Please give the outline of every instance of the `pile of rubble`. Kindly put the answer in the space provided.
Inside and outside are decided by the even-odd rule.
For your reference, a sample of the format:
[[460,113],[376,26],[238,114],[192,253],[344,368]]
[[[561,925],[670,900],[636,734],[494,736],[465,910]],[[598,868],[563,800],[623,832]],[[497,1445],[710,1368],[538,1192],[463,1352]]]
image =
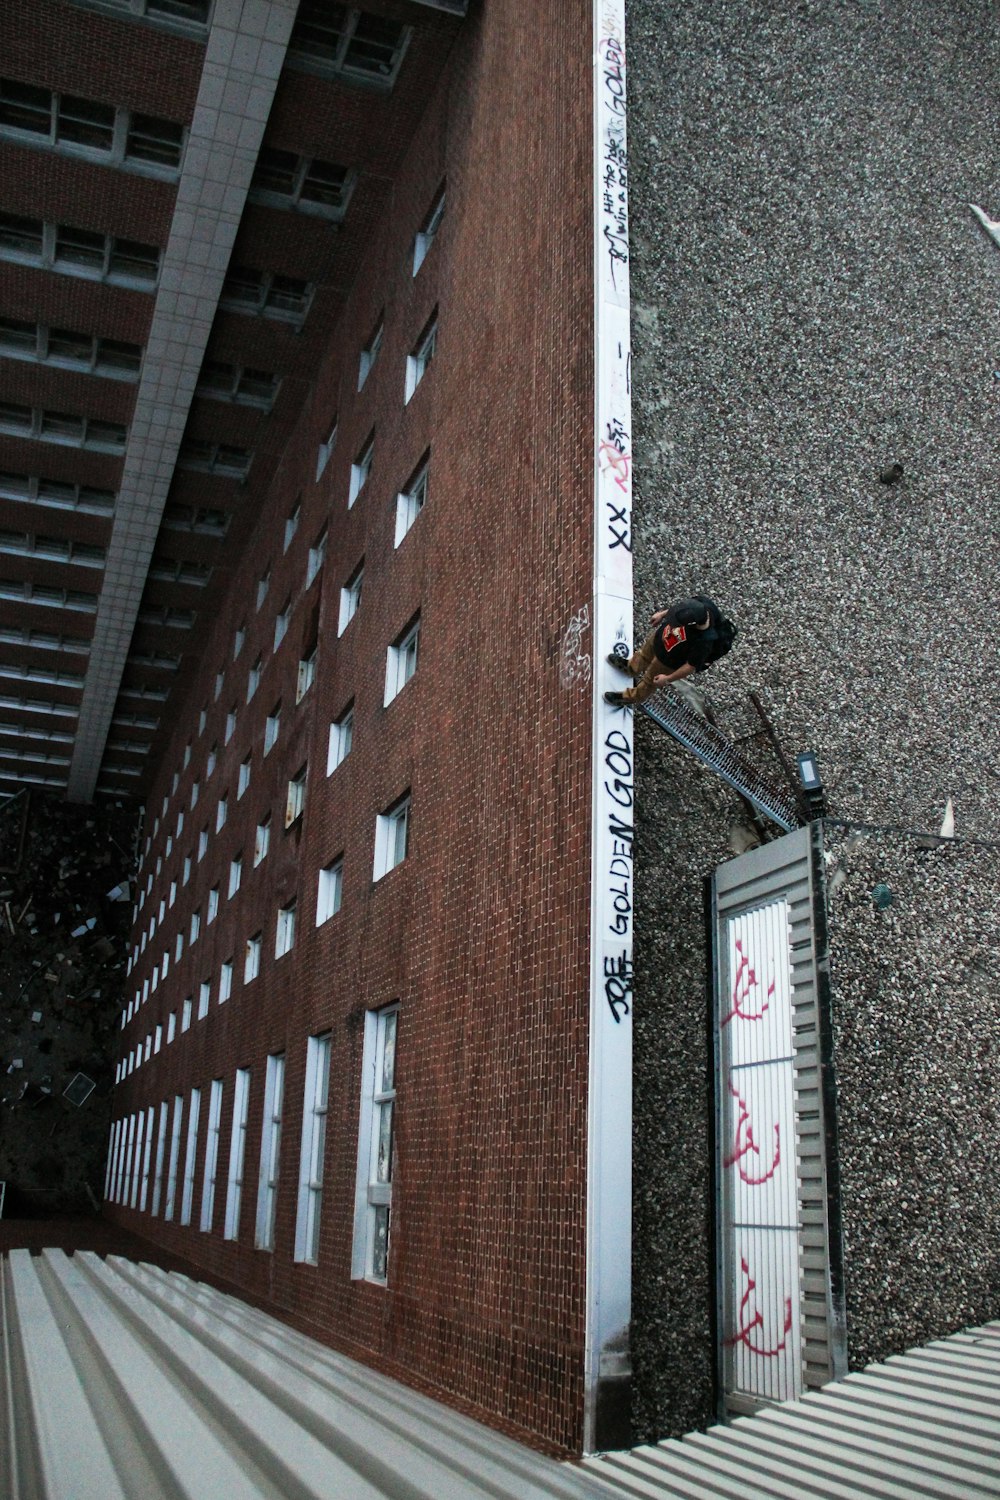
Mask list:
[[101,1199],[112,1086],[114,1046],[123,1000],[127,940],[130,923],[137,811],[119,804],[81,808],[24,791],[0,803],[0,1182],[4,1183],[4,1218],[96,1211]]

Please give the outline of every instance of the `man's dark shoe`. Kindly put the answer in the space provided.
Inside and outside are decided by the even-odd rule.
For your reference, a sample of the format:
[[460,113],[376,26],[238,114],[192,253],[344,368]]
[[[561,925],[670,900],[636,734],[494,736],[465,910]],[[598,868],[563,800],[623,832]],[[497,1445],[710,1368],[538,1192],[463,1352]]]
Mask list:
[[612,651],[606,658],[609,665],[633,679],[634,675],[628,664],[628,658]]
[[606,691],[603,695],[604,701],[609,704],[616,707],[623,707],[627,705],[623,693],[616,691]]

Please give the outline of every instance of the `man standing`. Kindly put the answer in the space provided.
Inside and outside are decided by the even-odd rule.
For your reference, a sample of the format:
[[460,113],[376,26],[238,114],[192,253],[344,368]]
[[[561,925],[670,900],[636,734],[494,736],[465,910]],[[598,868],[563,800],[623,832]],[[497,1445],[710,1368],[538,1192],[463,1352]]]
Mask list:
[[618,670],[633,679],[632,685],[623,691],[607,691],[604,700],[615,707],[643,702],[658,688],[705,670],[730,649],[738,630],[707,596],[693,596],[654,613],[651,617],[652,629],[641,646],[628,660],[614,653],[608,656],[607,661]]

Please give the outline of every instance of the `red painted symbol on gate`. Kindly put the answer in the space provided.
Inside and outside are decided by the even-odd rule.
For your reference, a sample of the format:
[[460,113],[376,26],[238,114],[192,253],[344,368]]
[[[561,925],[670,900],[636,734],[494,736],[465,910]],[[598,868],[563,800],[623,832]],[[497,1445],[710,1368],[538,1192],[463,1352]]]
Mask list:
[[747,1281],[747,1288],[740,1302],[738,1319],[739,1327],[735,1334],[723,1341],[728,1348],[741,1343],[752,1353],[767,1358],[772,1358],[784,1351],[792,1325],[792,1306],[790,1297],[786,1297],[784,1325],[781,1340],[772,1347],[761,1347],[751,1341],[755,1330],[764,1330],[764,1316],[759,1310],[748,1316],[750,1299],[756,1288],[756,1283],[750,1274],[748,1261],[741,1257],[741,1266]]
[[727,1168],[738,1163],[738,1172],[743,1182],[751,1186],[761,1185],[772,1178],[781,1162],[780,1139],[780,1128],[778,1123],[774,1123],[774,1149],[772,1162],[768,1170],[758,1176],[750,1176],[742,1159],[749,1153],[753,1153],[760,1165],[761,1151],[755,1140],[748,1106],[730,1080],[728,1084],[729,1091],[739,1105],[740,1112],[736,1127],[733,1152],[724,1158],[723,1165]]
[[742,940],[737,940],[735,946],[739,958],[732,991],[732,1009],[722,1020],[721,1025],[724,1026],[735,1017],[749,1021],[757,1021],[762,1019],[775,992],[776,982],[772,979],[760,1008],[755,1014],[743,1008],[749,1000],[753,990],[760,987],[755,971],[743,951]]

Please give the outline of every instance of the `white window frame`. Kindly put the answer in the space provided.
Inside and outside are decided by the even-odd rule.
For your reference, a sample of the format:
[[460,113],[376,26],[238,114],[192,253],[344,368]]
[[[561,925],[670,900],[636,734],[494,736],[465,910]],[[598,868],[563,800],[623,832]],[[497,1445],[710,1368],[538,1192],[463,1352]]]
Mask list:
[[442,184],[434,198],[430,209],[414,240],[412,276],[416,276],[432,245],[441,223],[445,211],[446,195],[446,185]]
[[165,1221],[173,1221],[176,1202],[176,1191],[183,1106],[183,1095],[175,1094],[171,1128],[170,1147],[164,1215]]
[[239,1223],[244,1173],[251,1073],[249,1068],[238,1068],[235,1073],[234,1096],[227,1183],[224,1230],[224,1239],[234,1241],[239,1238]]
[[341,856],[319,870],[318,876],[316,926],[321,926],[340,911],[342,899],[343,857]]
[[318,1262],[319,1237],[322,1203],[326,1128],[329,1103],[329,1083],[331,1034],[326,1034],[308,1038],[304,1093],[297,1209],[295,1235],[294,1260],[314,1264]]
[[164,1164],[169,1113],[169,1100],[163,1100],[160,1105],[154,1173],[154,1183],[150,1211],[153,1216],[158,1216],[162,1193]]
[[[363,1051],[351,1277],[386,1285],[388,1278],[388,1239],[391,1234],[391,1207],[395,1124],[396,1076],[395,1057],[399,1007],[395,1004],[366,1014]],[[387,1169],[380,1172],[380,1151],[383,1110],[386,1105],[391,1110]],[[385,1213],[387,1240],[384,1272],[380,1272],[376,1247],[377,1228]],[[390,1089],[383,1088],[387,1038],[391,1037],[393,1063]]]
[[255,1245],[258,1250],[273,1251],[275,1239],[275,1222],[281,1149],[282,1113],[285,1071],[285,1055],[281,1053],[267,1056],[255,1235]]
[[248,788],[250,783],[252,764],[252,751],[243,759],[238,769],[237,792],[237,800],[240,800]]
[[429,464],[429,452],[421,462],[404,489],[397,496],[394,543],[394,548],[398,548],[416,521],[426,503],[428,490]]
[[315,681],[318,657],[318,645],[307,655],[299,660],[296,689],[296,703],[300,702]]
[[424,376],[435,354],[438,334],[438,315],[436,307],[432,316],[413,349],[407,357],[404,404],[408,404]]
[[325,525],[308,553],[305,585],[307,589],[317,576],[325,560],[328,541],[328,529]]
[[147,1206],[153,1137],[155,1121],[155,1107],[151,1105],[147,1108],[146,1121],[146,1136],[143,1160],[141,1189],[138,1207],[140,1212],[145,1212]]
[[279,908],[277,913],[275,943],[275,959],[279,958],[291,951],[295,940],[295,926],[296,904],[294,898],[291,902]]
[[352,508],[355,502],[368,481],[372,467],[375,439],[374,428],[369,435],[351,467],[348,500],[348,509]]
[[[405,860],[409,849],[409,828],[411,805],[411,794],[407,793],[376,819],[376,831],[373,882],[377,882]],[[399,853],[400,837],[403,844],[403,853]]]
[[291,600],[289,599],[282,610],[276,614],[274,625],[273,652],[278,650],[287,633],[290,621],[291,611]]
[[246,940],[243,981],[244,985],[251,983],[259,975],[262,946],[262,933],[258,932]]
[[233,959],[228,959],[221,964],[218,1000],[219,1005],[226,1003],[231,996],[232,992],[233,970],[234,966]]
[[210,925],[216,918],[218,914],[220,903],[220,888],[218,884],[209,889],[207,900],[206,915],[206,925]]
[[318,446],[315,480],[318,482],[326,468],[336,443],[338,427],[338,420],[335,415],[328,430],[327,437]]
[[331,775],[343,762],[350,752],[353,741],[354,704],[353,699],[337,720],[331,721],[329,737],[326,775]]
[[279,701],[265,720],[263,743],[263,756],[267,755],[276,743],[280,732],[280,723],[281,705]]
[[363,558],[345,585],[341,588],[338,624],[338,637],[342,636],[350,622],[357,613],[361,602],[364,573],[364,563]]
[[301,517],[301,503],[297,501],[292,510],[286,518],[283,541],[283,553],[287,552],[298,530]]
[[182,1005],[181,1016],[181,1024],[180,1029],[182,1034],[190,1028],[192,1022],[193,1004],[193,999],[189,995],[184,1001]]
[[286,829],[290,827],[303,816],[306,792],[307,767],[303,767],[288,783],[284,823]]
[[419,615],[387,649],[384,695],[384,707],[388,706],[398,695],[415,674],[418,662],[420,631],[420,620]]
[[199,983],[199,992],[197,1016],[198,1020],[204,1019],[208,1014],[210,1003],[211,983],[210,979],[205,979]]
[[269,848],[271,818],[269,814],[256,826],[253,864],[256,869],[266,858]]
[[[110,143],[105,147],[60,138],[59,127],[61,91],[51,90],[49,105],[50,124],[47,134],[10,125],[0,125],[0,137],[61,155],[78,158],[142,175],[175,182],[179,176],[188,134],[188,129],[178,122],[140,112],[133,113],[121,106],[105,106],[113,111]],[[134,118],[140,115],[180,129],[177,164],[167,164],[130,153],[128,145]],[[98,104],[102,102],[67,93],[66,97],[89,104]]]
[[201,1088],[193,1087],[190,1092],[181,1209],[179,1222],[182,1227],[190,1226],[192,1216],[198,1133],[201,1097]]
[[361,391],[376,361],[384,339],[385,325],[383,312],[380,316],[372,334],[361,352],[359,360],[359,369],[357,389]]
[[177,1029],[177,1011],[169,1011],[167,1018],[167,1028],[166,1041],[167,1045],[171,1045],[175,1038]]
[[231,900],[240,889],[242,877],[242,854],[233,858],[230,862],[229,878],[227,892],[227,899]]
[[223,1095],[223,1079],[217,1078],[212,1081],[210,1086],[209,1107],[206,1131],[204,1165],[200,1220],[200,1231],[207,1232],[211,1231],[213,1218]]

